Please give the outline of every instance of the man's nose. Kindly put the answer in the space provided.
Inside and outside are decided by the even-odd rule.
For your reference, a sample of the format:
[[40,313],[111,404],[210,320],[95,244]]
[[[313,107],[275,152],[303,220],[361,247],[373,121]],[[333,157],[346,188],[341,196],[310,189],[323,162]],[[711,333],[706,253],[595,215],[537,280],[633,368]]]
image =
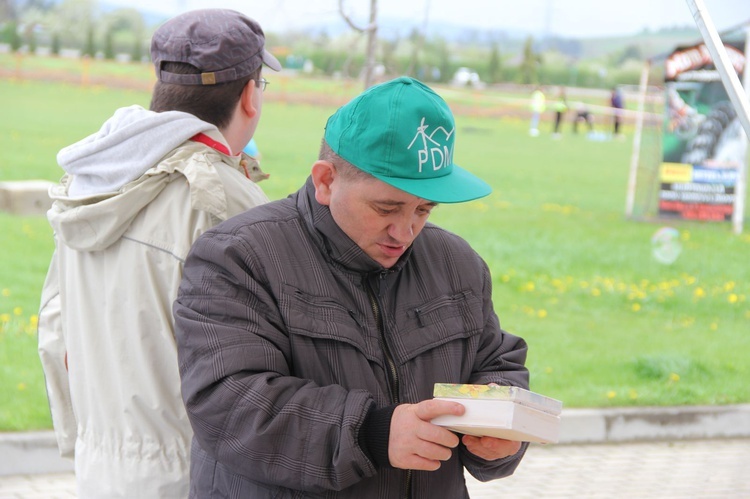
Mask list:
[[389,235],[401,243],[409,243],[412,241],[414,234],[414,224],[410,217],[404,217],[404,218],[390,225]]

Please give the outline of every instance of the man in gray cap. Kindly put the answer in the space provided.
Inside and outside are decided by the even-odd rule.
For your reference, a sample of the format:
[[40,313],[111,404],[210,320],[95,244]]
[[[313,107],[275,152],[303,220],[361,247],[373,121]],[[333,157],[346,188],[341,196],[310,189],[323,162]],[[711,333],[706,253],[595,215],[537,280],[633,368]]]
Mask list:
[[63,456],[74,457],[79,497],[103,498],[187,497],[191,431],[182,401],[171,310],[177,291],[187,253],[196,238],[216,223],[269,200],[258,185],[251,181],[249,158],[240,153],[258,126],[266,82],[261,75],[263,65],[278,71],[281,65],[265,48],[264,32],[257,22],[233,10],[208,9],[189,12],[167,21],[153,36],[151,52],[157,78],[149,111],[137,106],[119,109],[96,133],[60,151],[57,161],[67,174],[49,193],[55,202],[47,215],[55,233],[56,247],[43,292],[39,320],[39,347],[58,446]]

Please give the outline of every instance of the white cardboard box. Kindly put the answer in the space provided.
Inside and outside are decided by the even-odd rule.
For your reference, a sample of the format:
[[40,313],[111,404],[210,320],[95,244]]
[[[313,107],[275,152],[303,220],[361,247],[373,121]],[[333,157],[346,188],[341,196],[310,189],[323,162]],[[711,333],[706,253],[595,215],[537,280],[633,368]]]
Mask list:
[[489,436],[511,440],[544,443],[555,443],[559,441],[562,402],[516,387],[473,385],[435,384],[435,398],[461,403],[467,409],[462,416],[440,416],[431,422],[460,433],[479,436]]

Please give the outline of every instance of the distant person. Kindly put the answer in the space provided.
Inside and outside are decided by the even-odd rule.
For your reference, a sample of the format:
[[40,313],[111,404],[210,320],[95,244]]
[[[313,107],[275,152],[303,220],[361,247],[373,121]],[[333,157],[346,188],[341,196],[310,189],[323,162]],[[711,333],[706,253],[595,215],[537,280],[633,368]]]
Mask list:
[[576,113],[574,117],[573,124],[573,134],[577,133],[578,129],[578,124],[582,122],[586,123],[589,133],[593,132],[593,119],[587,105],[585,103],[579,102],[577,106]]
[[199,235],[222,220],[269,201],[259,186],[246,177],[239,153],[253,135],[260,118],[265,81],[262,77],[262,64],[279,71],[279,62],[265,50],[264,32],[256,21],[232,10],[208,9],[188,12],[166,22],[153,34],[151,50],[157,77],[149,111],[135,105],[117,110],[98,132],[60,151],[57,158],[66,175],[49,193],[55,202],[47,214],[54,231],[56,246],[42,294],[39,318],[39,351],[44,370],[53,423],[61,455],[74,458],[78,498],[183,498],[188,496],[189,463],[192,432],[181,397],[172,308],[189,249]]
[[618,138],[621,137],[621,124],[624,105],[622,93],[618,88],[613,88],[610,98],[610,105],[613,110],[613,136]]
[[243,152],[259,161],[261,160],[261,154],[255,141],[253,137],[243,149]]
[[545,96],[540,86],[537,86],[532,93],[531,98],[530,107],[532,113],[529,134],[534,137],[539,136],[539,124],[541,115],[546,109]]
[[[491,271],[481,257],[462,238],[427,222],[437,203],[456,203],[484,197],[492,190],[484,181],[454,164],[455,119],[445,101],[424,84],[412,78],[399,78],[369,88],[329,117],[319,155],[304,186],[291,196],[248,211],[208,231],[197,240],[185,264],[185,273],[174,308],[184,400],[195,431],[191,477],[191,497],[372,499],[468,497],[464,470],[483,481],[510,476],[519,464],[528,444],[496,438],[459,435],[430,422],[439,415],[464,413],[462,404],[432,399],[434,382],[493,384],[528,387],[525,341],[502,330],[493,308]],[[383,119],[384,110],[399,119]]]
[[553,135],[554,138],[560,138],[561,136],[560,130],[563,119],[568,109],[568,104],[567,102],[565,89],[564,87],[560,87],[559,93],[554,105],[555,113],[555,121]]

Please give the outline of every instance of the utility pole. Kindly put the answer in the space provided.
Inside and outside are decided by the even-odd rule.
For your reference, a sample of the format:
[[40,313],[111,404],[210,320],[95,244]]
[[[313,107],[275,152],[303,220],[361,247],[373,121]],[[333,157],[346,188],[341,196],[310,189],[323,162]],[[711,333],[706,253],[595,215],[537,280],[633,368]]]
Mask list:
[[365,27],[357,26],[349,16],[345,13],[344,6],[344,0],[339,0],[339,12],[342,17],[351,28],[361,33],[367,33],[367,42],[364,75],[364,85],[365,89],[369,88],[373,83],[373,75],[375,63],[375,53],[377,46],[377,0],[370,0],[370,7],[369,24]]

